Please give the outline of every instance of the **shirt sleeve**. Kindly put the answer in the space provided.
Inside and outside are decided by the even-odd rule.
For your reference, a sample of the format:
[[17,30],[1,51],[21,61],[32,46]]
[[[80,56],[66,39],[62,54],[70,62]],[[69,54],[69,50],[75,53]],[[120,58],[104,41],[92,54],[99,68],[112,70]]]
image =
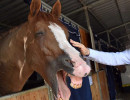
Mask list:
[[88,49],[90,50],[90,55],[86,57],[89,59],[97,62],[102,64],[114,66],[121,65],[130,64],[130,49],[120,52],[114,52],[116,53],[112,52],[107,52],[97,51],[92,49]]

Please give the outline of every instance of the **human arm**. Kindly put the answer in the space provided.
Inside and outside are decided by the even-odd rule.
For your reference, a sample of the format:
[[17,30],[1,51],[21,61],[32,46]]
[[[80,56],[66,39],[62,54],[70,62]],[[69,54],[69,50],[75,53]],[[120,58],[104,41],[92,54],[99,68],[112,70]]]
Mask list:
[[89,49],[90,53],[88,57],[87,56],[88,59],[96,61],[96,62],[108,65],[114,66],[121,65],[130,64],[130,50],[126,50],[121,52],[106,52],[98,51],[91,49]]
[[88,59],[98,62],[99,63],[100,63],[113,66],[121,65],[130,64],[130,49],[126,50],[122,52],[115,52],[117,53],[111,52],[104,52],[91,49],[86,48],[83,44],[76,42],[72,40],[69,41],[71,42],[73,46],[80,48],[82,55],[86,56],[86,54]]

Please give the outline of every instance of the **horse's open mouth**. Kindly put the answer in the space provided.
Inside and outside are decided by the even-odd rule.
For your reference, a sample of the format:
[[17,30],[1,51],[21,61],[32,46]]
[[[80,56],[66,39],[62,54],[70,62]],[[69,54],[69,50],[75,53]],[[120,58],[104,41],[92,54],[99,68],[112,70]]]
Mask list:
[[71,93],[68,87],[67,88],[66,77],[69,76],[71,80],[70,86],[75,89],[77,89],[81,87],[82,85],[82,78],[81,78],[74,76],[71,75],[66,73],[65,71],[61,70],[62,71],[58,71],[57,74],[58,87],[58,91],[57,100],[69,100]]

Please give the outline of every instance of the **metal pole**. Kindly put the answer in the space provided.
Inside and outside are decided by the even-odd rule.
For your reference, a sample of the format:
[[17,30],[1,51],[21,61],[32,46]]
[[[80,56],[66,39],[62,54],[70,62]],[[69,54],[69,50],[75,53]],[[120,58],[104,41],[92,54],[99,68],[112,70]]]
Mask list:
[[92,46],[93,49],[96,49],[95,44],[93,33],[91,28],[90,23],[88,12],[88,11],[87,7],[84,7],[84,10],[86,18],[88,28],[90,35]]
[[[65,17],[63,18],[71,22],[72,24],[77,25],[77,26],[82,28],[86,31],[89,31],[87,30],[82,26],[75,22],[69,18],[62,14],[61,13],[61,17]],[[43,6],[42,7],[50,11],[51,11],[52,7],[46,3],[43,1],[45,0],[41,0],[41,2]]]
[[7,27],[8,28],[12,28],[12,26],[5,24],[0,22],[0,26]]
[[[112,0],[96,0],[98,1],[94,1],[93,3],[86,5],[85,3],[85,7],[91,8],[101,4],[104,3],[111,1]],[[75,10],[69,13],[65,14],[66,16],[70,16],[71,15],[79,12],[84,10],[84,7],[82,7],[80,8]]]
[[[93,49],[96,49],[95,44],[94,38],[92,30],[90,23],[88,12],[88,8],[86,7],[84,7],[84,10],[86,18],[87,24],[90,34],[90,35],[92,46]],[[97,71],[97,77],[98,83],[100,94],[101,100],[103,100],[101,88],[99,76],[98,69],[96,62],[94,62],[95,68],[96,73]],[[82,1],[81,2],[83,5]]]
[[98,35],[105,33],[105,32],[114,30],[127,25],[130,24],[130,20],[129,22],[123,24],[112,28],[105,31],[103,31],[97,34]]
[[110,35],[108,30],[107,32],[108,42],[110,46],[111,44],[110,39]]

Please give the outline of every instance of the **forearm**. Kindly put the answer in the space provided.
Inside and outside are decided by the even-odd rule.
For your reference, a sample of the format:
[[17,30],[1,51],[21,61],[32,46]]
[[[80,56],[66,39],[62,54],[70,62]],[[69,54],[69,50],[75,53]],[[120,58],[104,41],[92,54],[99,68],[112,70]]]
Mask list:
[[129,62],[130,58],[128,55],[130,55],[126,53],[130,53],[130,51],[126,52],[118,52],[114,53],[110,52],[112,53],[97,51],[92,49],[88,49],[90,50],[90,53],[88,57],[87,58],[89,59],[97,62],[100,63],[107,65],[115,66],[119,65],[130,64],[130,60]]

